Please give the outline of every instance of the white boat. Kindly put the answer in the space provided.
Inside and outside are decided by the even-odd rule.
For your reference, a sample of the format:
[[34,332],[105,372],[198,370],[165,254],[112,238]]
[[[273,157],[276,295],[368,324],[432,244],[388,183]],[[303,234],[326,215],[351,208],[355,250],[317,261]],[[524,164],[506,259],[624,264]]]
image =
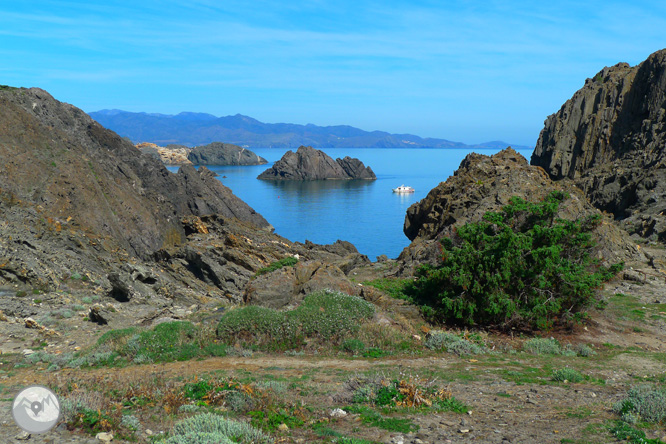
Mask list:
[[409,186],[405,186],[404,184],[392,190],[395,193],[414,193],[415,189]]

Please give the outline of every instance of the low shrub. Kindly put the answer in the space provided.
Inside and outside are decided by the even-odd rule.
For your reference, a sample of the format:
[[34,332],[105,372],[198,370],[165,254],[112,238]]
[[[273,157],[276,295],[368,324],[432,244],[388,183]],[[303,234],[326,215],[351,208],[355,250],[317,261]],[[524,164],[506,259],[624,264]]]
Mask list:
[[664,423],[666,419],[666,390],[660,387],[644,384],[633,387],[629,390],[626,398],[613,406],[613,411],[620,416],[629,418],[637,416],[642,421],[652,423]]
[[122,358],[122,362],[130,361],[139,364],[188,360],[193,358],[205,356],[225,356],[227,347],[222,344],[216,344],[213,336],[206,338],[201,329],[188,322],[180,321],[162,323],[149,330],[141,330],[135,327],[110,331],[102,335],[92,349],[80,355],[73,361],[80,365],[84,364],[93,365],[104,365],[113,362],[116,357]]
[[473,342],[469,341],[454,334],[446,332],[435,331],[428,334],[424,343],[424,346],[432,350],[446,350],[447,352],[456,354],[460,356],[475,354],[482,354],[486,352],[485,348]]
[[172,429],[168,438],[161,442],[165,444],[225,444],[229,443],[254,444],[266,444],[273,443],[273,439],[259,430],[246,423],[232,420],[221,416],[208,413],[193,416],[177,423]]
[[561,347],[558,341],[554,339],[540,338],[534,338],[524,342],[523,346],[523,350],[528,353],[536,355],[558,355],[562,353]]
[[271,349],[286,350],[304,346],[307,340],[316,340],[330,344],[336,344],[358,331],[362,321],[371,318],[374,314],[374,307],[368,302],[358,297],[328,290],[324,290],[307,295],[301,305],[293,310],[284,312],[257,306],[249,306],[229,311],[221,319],[217,328],[218,337],[224,342],[230,344],[238,341],[242,344],[258,344]]
[[576,383],[584,381],[584,376],[579,372],[572,368],[566,367],[555,371],[554,369],[552,378],[554,381],[561,382],[567,382]]

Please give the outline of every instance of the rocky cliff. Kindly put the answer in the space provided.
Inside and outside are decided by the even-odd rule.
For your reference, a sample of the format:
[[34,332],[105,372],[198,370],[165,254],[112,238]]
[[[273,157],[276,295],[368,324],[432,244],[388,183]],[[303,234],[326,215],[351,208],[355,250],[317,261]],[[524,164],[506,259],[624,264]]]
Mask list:
[[560,110],[547,118],[530,163],[544,168],[553,179],[569,178],[584,191],[592,203],[598,208],[613,214],[629,232],[666,243],[666,126],[666,49],[653,54],[638,66],[632,67],[625,63],[605,68],[592,78],[564,104]]
[[[191,165],[183,165],[176,174],[170,173],[157,158],[142,153],[129,142],[102,127],[74,106],[59,102],[41,89],[1,88],[0,93],[0,302],[0,313],[21,320],[72,299],[80,300],[94,294],[104,304],[113,303],[120,316],[102,308],[89,315],[91,320],[115,329],[139,322],[147,323],[164,316],[182,316],[176,304],[217,306],[221,303],[248,301],[275,307],[275,279],[286,282],[289,276],[264,275],[261,280],[253,278],[260,269],[287,257],[298,257],[302,271],[280,296],[281,303],[297,302],[304,292],[320,288],[339,288],[358,293],[358,288],[345,276],[355,267],[369,262],[351,244],[340,242],[327,246],[293,243],[273,233],[269,224],[216,179],[215,174],[202,166],[198,171]],[[37,293],[48,303],[43,310],[23,297]]]
[[266,159],[262,158],[251,151],[236,145],[218,142],[214,142],[207,145],[198,146],[192,149],[188,155],[188,159],[195,165],[259,165],[267,163]]
[[58,274],[52,256],[60,256],[62,260],[75,257],[82,268],[87,261],[84,254],[93,261],[106,255],[148,259],[156,250],[185,241],[186,233],[181,222],[182,217],[215,214],[241,219],[266,229],[272,228],[268,222],[214,178],[212,173],[204,168],[198,171],[191,166],[185,166],[176,174],[170,173],[161,162],[140,152],[129,142],[101,126],[76,107],[57,101],[42,89],[11,89],[0,90],[0,200],[3,229],[3,241],[0,245],[0,276],[25,282],[32,279],[45,280]]
[[[450,234],[456,227],[468,222],[479,221],[487,211],[497,211],[510,202],[511,197],[516,196],[529,201],[539,201],[553,191],[565,191],[571,195],[560,207],[558,217],[571,220],[600,212],[592,206],[580,190],[568,183],[552,181],[542,168],[529,165],[524,157],[510,147],[492,156],[473,153],[467,155],[453,175],[430,191],[426,197],[408,208],[404,225],[404,233],[413,242],[401,253],[399,260],[403,265],[403,272],[409,273],[417,263],[437,263],[441,253],[439,239]],[[596,231],[599,238],[599,256],[612,261],[622,260],[639,256],[639,252],[623,232],[608,219],[604,219],[602,226]]]
[[270,168],[259,175],[257,179],[270,180],[293,180],[358,179],[375,180],[376,176],[370,167],[366,167],[359,159],[347,157],[335,160],[320,150],[316,150],[311,147],[302,146],[295,152],[289,151]]

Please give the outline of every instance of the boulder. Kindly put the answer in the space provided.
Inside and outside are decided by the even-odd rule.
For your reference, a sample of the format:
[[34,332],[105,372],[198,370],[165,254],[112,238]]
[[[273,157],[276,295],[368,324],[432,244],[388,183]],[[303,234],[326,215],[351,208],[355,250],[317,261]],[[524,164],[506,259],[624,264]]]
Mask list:
[[302,146],[295,152],[289,151],[270,168],[259,175],[257,179],[268,180],[315,180],[338,179],[346,180],[355,179],[375,180],[376,176],[370,167],[365,167],[360,160],[348,157],[334,160],[324,152],[310,147]]
[[246,287],[243,299],[244,303],[277,309],[297,306],[307,294],[320,290],[328,289],[359,296],[360,290],[346,276],[344,272],[336,266],[315,261],[309,261],[304,263],[299,263],[292,267],[285,267],[260,276],[250,281]]
[[194,148],[188,153],[187,157],[189,161],[196,165],[259,165],[266,164],[267,160],[259,156],[253,152],[245,148],[235,145],[226,143],[214,142],[207,145],[198,146]]
[[661,50],[649,56],[646,60],[634,68],[625,63],[602,69],[594,78],[587,79],[584,86],[554,114],[547,118],[531,159],[531,164],[542,167],[555,180],[570,179],[583,190],[594,206],[613,215],[629,232],[648,239],[666,242],[666,50]]

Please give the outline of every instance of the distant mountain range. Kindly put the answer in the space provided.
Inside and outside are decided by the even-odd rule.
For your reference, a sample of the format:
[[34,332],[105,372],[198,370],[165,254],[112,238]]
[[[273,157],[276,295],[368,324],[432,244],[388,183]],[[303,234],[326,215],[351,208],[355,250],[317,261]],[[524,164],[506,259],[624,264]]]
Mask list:
[[[249,148],[296,148],[303,145],[321,148],[354,147],[387,148],[474,148],[479,149],[488,148],[499,149],[506,148],[510,144],[500,141],[493,141],[475,145],[468,145],[443,139],[425,138],[409,134],[395,134],[379,131],[366,131],[350,126],[344,125],[323,127],[311,124],[264,123],[250,117],[239,114],[232,116],[219,117],[204,113],[183,112],[176,115],[128,112],[114,109],[88,113],[91,117],[105,127],[114,131],[123,137],[127,137],[135,143],[150,142],[160,145],[179,144],[191,147],[216,142],[230,143]],[[511,145],[517,149],[528,149],[532,147]]]

